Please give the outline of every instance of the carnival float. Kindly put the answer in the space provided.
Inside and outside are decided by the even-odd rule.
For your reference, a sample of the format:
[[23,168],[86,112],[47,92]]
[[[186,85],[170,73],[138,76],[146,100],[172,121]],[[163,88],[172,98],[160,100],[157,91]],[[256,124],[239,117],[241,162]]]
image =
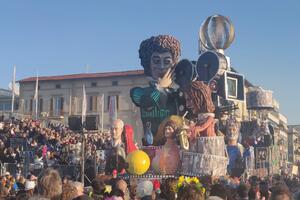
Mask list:
[[[123,162],[115,162],[112,167],[108,168],[108,172],[114,168],[120,172],[124,167],[125,171],[121,176],[151,179],[160,179],[183,176],[192,177],[209,177],[213,178],[230,177],[241,177],[253,169],[254,165],[253,142],[241,143],[241,124],[234,114],[239,102],[245,103],[244,77],[231,68],[229,58],[225,55],[225,51],[233,42],[235,35],[234,28],[229,18],[219,15],[213,15],[205,20],[199,30],[199,56],[197,60],[184,59],[180,60],[181,52],[180,42],[174,37],[170,35],[160,35],[151,37],[141,42],[139,50],[139,58],[144,69],[144,73],[150,84],[146,87],[135,87],[130,90],[130,96],[132,101],[140,110],[143,127],[143,140],[137,142],[142,145],[136,146],[133,142],[133,132],[119,129],[122,123],[114,124],[113,135],[118,135],[114,138],[118,141],[115,146],[117,150],[115,152]],[[249,108],[255,109],[264,105],[270,106],[268,99],[272,98],[269,93],[264,93],[260,90],[253,90],[249,95]],[[261,130],[258,135],[254,135],[254,140],[261,136]],[[116,130],[120,133],[115,134]]]

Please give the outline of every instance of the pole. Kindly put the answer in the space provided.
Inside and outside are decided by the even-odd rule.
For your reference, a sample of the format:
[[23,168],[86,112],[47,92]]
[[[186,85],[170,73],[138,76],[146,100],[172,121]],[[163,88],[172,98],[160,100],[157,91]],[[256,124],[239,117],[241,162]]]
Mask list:
[[15,86],[16,72],[16,67],[14,64],[13,69],[13,73],[12,88],[12,102],[11,111],[13,117],[14,109],[15,95]]
[[39,101],[38,92],[38,80],[39,82],[38,77],[38,73],[37,75],[36,79],[36,83],[35,87],[36,85],[35,90],[35,110],[36,120],[38,120],[38,99]]
[[81,181],[84,186],[84,181],[85,173],[84,175],[85,167],[85,136],[85,131],[86,115],[87,104],[86,99],[86,93],[85,86],[83,83],[83,93],[82,110],[82,141],[82,155],[81,172]]
[[84,129],[82,129],[82,144],[81,146],[82,150],[82,154],[81,169],[81,181],[84,186],[84,182],[85,172],[84,174],[85,170],[85,140]]
[[104,129],[103,131],[104,117],[104,94],[102,94],[102,98],[101,111],[101,130],[103,134]]

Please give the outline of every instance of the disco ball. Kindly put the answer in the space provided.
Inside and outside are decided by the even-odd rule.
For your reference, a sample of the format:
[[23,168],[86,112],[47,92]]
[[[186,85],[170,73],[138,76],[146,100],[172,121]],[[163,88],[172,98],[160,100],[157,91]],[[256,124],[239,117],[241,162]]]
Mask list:
[[214,15],[209,17],[208,17],[201,26],[200,29],[199,34],[201,45],[203,45],[206,49],[211,50],[224,50],[230,46],[230,45],[233,41],[235,36],[234,27],[232,23],[229,18],[226,17],[221,15]]

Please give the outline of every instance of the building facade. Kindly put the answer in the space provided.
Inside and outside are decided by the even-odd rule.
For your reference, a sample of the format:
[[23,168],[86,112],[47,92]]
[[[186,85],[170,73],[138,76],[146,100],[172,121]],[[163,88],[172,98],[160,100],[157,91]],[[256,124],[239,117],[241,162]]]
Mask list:
[[[125,123],[132,124],[136,131],[142,130],[142,126],[140,118],[140,114],[138,109],[132,102],[129,94],[130,88],[138,86],[147,86],[148,82],[145,78],[143,70],[136,70],[132,71],[117,72],[103,73],[90,73],[58,76],[44,77],[39,77],[38,88],[38,113],[40,117],[45,116],[52,119],[64,119],[65,123],[68,123],[69,116],[81,116],[83,96],[83,85],[85,85],[87,106],[87,116],[96,116],[98,124],[99,126],[101,121],[102,105],[101,98],[104,94],[103,119],[104,128],[109,128],[110,124],[109,119],[109,106],[110,98],[114,97],[116,100],[117,117],[123,119]],[[22,114],[35,116],[35,112],[36,100],[34,99],[35,93],[36,77],[31,77],[19,81],[20,85],[20,111]]]
[[[7,118],[9,116],[10,116],[12,108],[12,90],[0,89],[0,116],[5,116]],[[19,99],[18,95],[15,95],[15,99],[14,108],[15,111],[18,111]]]

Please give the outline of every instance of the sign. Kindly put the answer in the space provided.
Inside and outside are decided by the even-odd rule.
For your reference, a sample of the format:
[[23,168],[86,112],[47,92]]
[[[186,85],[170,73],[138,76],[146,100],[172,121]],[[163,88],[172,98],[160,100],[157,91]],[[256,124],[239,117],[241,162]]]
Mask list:
[[268,153],[268,149],[265,147],[259,147],[261,148],[256,148],[256,158],[257,162],[268,161],[268,156],[269,158]]

